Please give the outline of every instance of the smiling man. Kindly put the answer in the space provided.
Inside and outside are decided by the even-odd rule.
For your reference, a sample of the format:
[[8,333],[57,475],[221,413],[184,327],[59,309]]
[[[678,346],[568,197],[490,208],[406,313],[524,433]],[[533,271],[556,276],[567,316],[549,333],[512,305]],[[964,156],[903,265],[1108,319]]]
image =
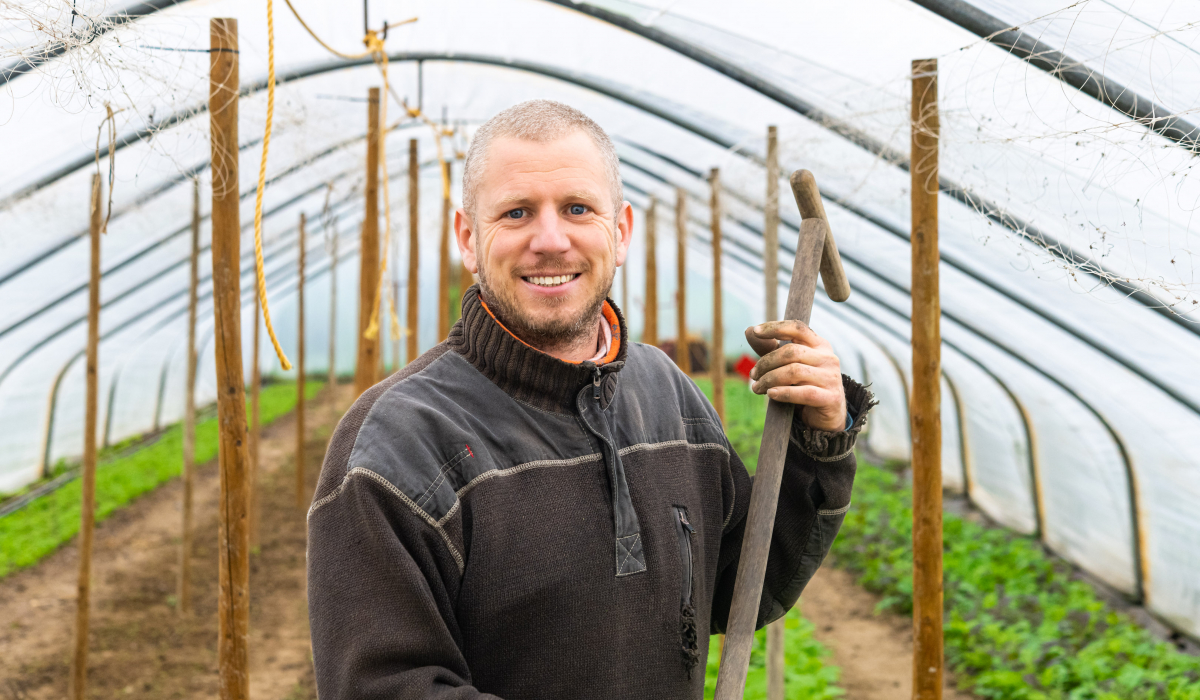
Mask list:
[[[563,104],[538,100],[511,107],[481,126],[472,142],[463,175],[464,206],[455,217],[456,236],[464,263],[480,281],[463,295],[462,316],[446,340],[361,396],[342,420],[330,444],[309,517],[309,605],[318,690],[322,700],[428,698],[702,698],[709,633],[725,629],[752,482],[704,395],[659,349],[630,342],[624,318],[607,294],[630,245],[634,213],[622,195],[618,160],[609,137],[585,115]],[[829,344],[801,323],[773,322],[747,329],[747,340],[763,356],[754,370],[755,391],[797,405],[758,620],[760,626],[780,617],[794,604],[830,547],[849,503],[855,469],[854,444],[872,402],[869,392],[843,374]]]

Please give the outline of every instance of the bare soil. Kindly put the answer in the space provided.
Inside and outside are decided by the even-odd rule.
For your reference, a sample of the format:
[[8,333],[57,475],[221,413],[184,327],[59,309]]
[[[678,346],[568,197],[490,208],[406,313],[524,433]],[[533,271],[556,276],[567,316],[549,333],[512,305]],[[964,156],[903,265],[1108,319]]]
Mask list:
[[[833,651],[832,663],[842,668],[839,685],[846,691],[846,700],[894,700],[912,697],[912,666],[913,650],[911,618],[891,614],[876,614],[874,609],[880,598],[856,585],[852,574],[827,565],[820,568],[800,598],[802,612],[816,627],[815,638]],[[972,700],[973,695],[956,690],[951,674],[947,673],[943,697],[947,700]]]
[[[94,698],[211,698],[217,696],[216,617],[218,472],[214,461],[197,469],[195,488],[195,527],[192,569],[193,613],[184,615],[177,609],[182,483],[178,478],[136,500],[97,526],[94,555],[92,606],[89,640],[88,696]],[[304,510],[295,505],[295,420],[290,414],[263,430],[259,474],[259,529],[251,558],[250,680],[252,697],[297,700],[316,697],[307,620],[305,572],[306,523]],[[29,700],[66,697],[74,623],[78,549],[73,541],[35,566],[0,581],[0,699]],[[327,389],[310,404],[306,446],[306,505],[310,498],[332,428],[353,397],[353,387],[343,386],[334,394]]]

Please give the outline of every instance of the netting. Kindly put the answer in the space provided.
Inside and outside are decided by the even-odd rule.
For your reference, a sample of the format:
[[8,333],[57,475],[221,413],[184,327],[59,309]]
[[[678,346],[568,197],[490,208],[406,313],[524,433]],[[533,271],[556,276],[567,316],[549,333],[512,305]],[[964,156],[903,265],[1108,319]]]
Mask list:
[[[816,173],[854,292],[845,305],[819,300],[812,323],[835,343],[847,372],[870,382],[880,401],[864,443],[879,458],[909,458],[909,62],[916,57],[940,60],[944,481],[1008,528],[1038,536],[1053,550],[1190,634],[1200,634],[1200,515],[1200,387],[1195,152],[1165,130],[1200,122],[1200,28],[1184,6],[1163,2],[975,0],[1007,32],[978,34],[913,2],[749,3],[733,14],[720,2],[579,5],[528,0],[490,3],[371,3],[367,26],[420,17],[379,35],[388,65],[386,134],[380,149],[391,182],[379,206],[389,266],[378,291],[381,336],[399,331],[406,301],[390,309],[394,285],[407,285],[407,161],[407,139],[417,138],[421,155],[419,348],[435,344],[441,196],[461,201],[460,182],[443,183],[440,159],[459,157],[477,125],[509,104],[545,97],[569,102],[598,120],[617,141],[627,197],[638,211],[635,242],[622,274],[632,335],[643,333],[646,274],[642,217],[650,195],[658,197],[658,330],[664,340],[675,334],[674,200],[679,187],[689,196],[687,314],[691,331],[711,338],[712,301],[707,172],[720,166],[724,195],[724,306],[727,356],[748,352],[741,331],[763,315],[762,244],[766,125],[779,125],[781,171],[804,167]],[[266,4],[225,1],[144,4],[0,2],[0,378],[0,491],[15,490],[80,452],[88,186],[92,172],[102,171],[114,204],[102,252],[101,438],[108,445],[176,421],[183,409],[192,182],[202,187],[198,401],[214,399],[208,200],[214,184],[208,160],[209,17],[239,19],[243,328],[253,321],[255,195],[268,107]],[[308,216],[306,304],[309,366],[322,372],[332,347],[340,372],[353,369],[358,323],[358,241],[363,219],[367,88],[381,85],[380,56],[334,57],[280,6],[275,15],[277,83],[262,208],[264,279],[282,352],[296,348],[296,228],[301,211]],[[293,4],[317,36],[344,54],[362,51],[363,17],[307,0]],[[785,290],[799,219],[783,184],[779,290]],[[1123,90],[1100,99],[1066,81],[1081,70]],[[1151,121],[1130,115],[1117,103],[1131,95],[1161,111]],[[1033,56],[1008,49],[1015,37],[1039,42]],[[284,374],[265,346],[262,359],[268,373]],[[330,286],[336,236],[337,290]]]

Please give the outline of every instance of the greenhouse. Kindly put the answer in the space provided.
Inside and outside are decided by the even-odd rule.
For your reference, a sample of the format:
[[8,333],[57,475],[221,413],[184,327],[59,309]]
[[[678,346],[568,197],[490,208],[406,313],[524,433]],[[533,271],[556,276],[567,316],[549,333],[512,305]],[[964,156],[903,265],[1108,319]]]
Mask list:
[[[908,616],[914,604],[912,552],[891,571],[888,517],[912,518],[879,494],[920,492],[915,408],[920,390],[915,249],[915,61],[933,58],[935,291],[940,308],[940,472],[945,504],[946,698],[1200,698],[1200,225],[1193,216],[1200,205],[1200,14],[1193,5],[1162,0],[849,0],[845,2],[552,0],[327,3],[305,0],[0,1],[0,599],[0,674],[14,698],[59,697],[83,687],[72,660],[82,463],[90,459],[93,481],[133,458],[156,475],[96,506],[101,520],[92,572],[93,628],[89,696],[231,697],[216,640],[218,530],[215,506],[198,505],[196,527],[215,574],[193,584],[197,610],[213,618],[174,629],[175,588],[122,599],[123,580],[104,571],[126,556],[153,570],[152,554],[103,554],[104,538],[163,537],[164,582],[179,576],[180,451],[190,438],[201,466],[235,443],[215,406],[230,375],[221,349],[239,348],[247,398],[253,395],[252,465],[263,474],[247,576],[281,600],[304,597],[304,518],[327,445],[341,416],[364,389],[445,342],[473,280],[454,237],[454,211],[463,205],[464,160],[479,127],[510,106],[541,98],[568,104],[597,122],[614,141],[624,199],[633,206],[632,243],[609,291],[634,342],[657,345],[673,357],[716,399],[730,443],[753,470],[766,409],[732,367],[757,359],[743,330],[783,316],[805,225],[791,198],[790,173],[812,172],[851,292],[843,302],[817,290],[809,326],[832,343],[844,373],[868,386],[878,403],[858,441],[858,474],[851,508],[825,567],[846,571],[883,615]],[[831,649],[805,656],[787,641],[787,697],[902,697],[909,690],[866,692],[832,631],[843,623],[807,592],[779,626]],[[283,622],[306,613],[259,600],[250,584],[250,695],[316,698],[306,619],[290,642]],[[156,632],[140,612],[138,648],[186,645],[182,629],[209,640],[186,672],[141,657],[99,631],[119,627],[121,606],[159,609]],[[973,591],[956,579],[957,538],[1023,548]],[[216,200],[238,209],[235,297],[221,298]],[[1055,647],[1049,594],[1089,601],[1079,638]],[[215,162],[218,92],[233,94],[236,162]],[[1086,672],[1070,665],[1099,655],[1111,627],[1142,640]],[[758,639],[746,697],[763,697],[775,654]],[[217,84],[216,19],[223,18],[232,64],[233,85]],[[240,304],[240,346],[227,344],[231,320],[213,312],[219,303]],[[1039,630],[1036,641],[990,641],[990,626]],[[217,480],[197,466],[197,498],[216,502]],[[96,334],[95,396],[88,397],[89,331]],[[89,308],[89,266],[98,264],[98,312]],[[1019,593],[1018,573],[1037,571],[1041,589]],[[199,412],[199,437],[181,437],[190,408]],[[710,687],[721,655],[714,635],[709,658]],[[43,617],[62,634],[28,631]],[[291,564],[269,550],[287,540]],[[912,547],[907,520],[896,546]]]

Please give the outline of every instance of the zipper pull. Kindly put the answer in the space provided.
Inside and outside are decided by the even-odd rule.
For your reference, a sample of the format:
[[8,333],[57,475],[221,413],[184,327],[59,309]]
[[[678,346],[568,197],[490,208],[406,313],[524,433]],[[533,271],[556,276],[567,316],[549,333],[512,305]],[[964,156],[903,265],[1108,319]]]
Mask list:
[[681,510],[678,511],[680,521],[683,527],[690,533],[695,533],[695,530],[688,520],[685,512]]
[[593,365],[593,396],[594,400],[599,401],[600,399],[600,384],[602,376],[599,366]]

